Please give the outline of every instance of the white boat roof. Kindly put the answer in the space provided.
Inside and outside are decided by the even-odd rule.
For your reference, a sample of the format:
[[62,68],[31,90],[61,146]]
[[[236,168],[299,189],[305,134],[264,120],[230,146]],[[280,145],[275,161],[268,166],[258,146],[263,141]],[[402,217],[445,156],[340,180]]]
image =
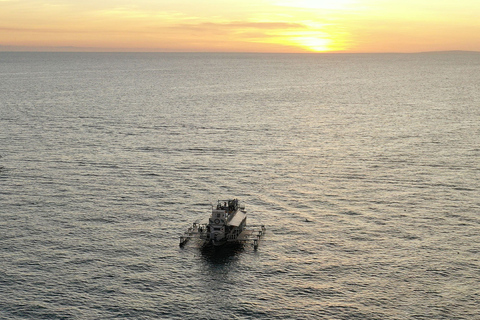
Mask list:
[[227,224],[227,225],[231,226],[238,227],[241,223],[246,217],[246,213],[241,211],[237,211],[235,215]]

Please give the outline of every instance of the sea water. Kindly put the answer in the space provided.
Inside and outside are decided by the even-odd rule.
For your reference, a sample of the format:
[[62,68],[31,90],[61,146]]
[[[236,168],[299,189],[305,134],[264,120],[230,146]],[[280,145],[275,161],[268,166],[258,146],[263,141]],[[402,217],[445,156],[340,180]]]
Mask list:
[[[480,54],[464,52],[405,54],[231,54],[170,53],[0,53],[0,319],[480,319]],[[216,199],[239,198],[247,207],[249,225],[265,224],[267,231],[257,251],[249,243],[236,249],[202,250],[195,241],[180,249],[179,236],[194,222],[207,218]]]

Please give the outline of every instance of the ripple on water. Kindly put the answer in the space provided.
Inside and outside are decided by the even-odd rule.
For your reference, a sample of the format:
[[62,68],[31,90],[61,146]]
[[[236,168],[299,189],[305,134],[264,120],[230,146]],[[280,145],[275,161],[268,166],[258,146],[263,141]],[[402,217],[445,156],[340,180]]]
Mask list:
[[[476,319],[479,299],[478,170],[478,128],[479,108],[473,107],[479,81],[477,54],[363,55],[115,54],[5,53],[0,73],[10,75],[1,82],[0,156],[0,319],[116,318],[161,319]],[[268,230],[257,251],[248,244],[231,250],[203,251],[193,242],[180,250],[177,237],[194,221],[204,219],[216,198],[238,197],[246,203],[251,225],[265,224]]]

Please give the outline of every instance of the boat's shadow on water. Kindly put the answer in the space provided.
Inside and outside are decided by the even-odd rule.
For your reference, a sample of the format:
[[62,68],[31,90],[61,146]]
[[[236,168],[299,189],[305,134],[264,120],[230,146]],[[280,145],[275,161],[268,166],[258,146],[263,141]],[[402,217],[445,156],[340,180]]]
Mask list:
[[236,243],[234,244],[230,244],[223,246],[219,247],[211,246],[204,246],[200,248],[201,255],[204,261],[212,265],[219,266],[224,265],[229,263],[245,250],[244,243]]

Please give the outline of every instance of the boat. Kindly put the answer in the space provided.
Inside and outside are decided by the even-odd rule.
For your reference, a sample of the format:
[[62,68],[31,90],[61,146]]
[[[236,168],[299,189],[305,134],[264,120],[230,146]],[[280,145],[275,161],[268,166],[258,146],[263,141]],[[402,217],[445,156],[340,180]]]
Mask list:
[[215,247],[222,246],[230,243],[253,242],[254,249],[258,248],[259,241],[267,229],[263,225],[258,228],[247,228],[246,224],[247,214],[245,206],[241,205],[238,199],[230,199],[228,200],[218,200],[216,206],[212,205],[212,212],[207,223],[203,224],[196,222],[180,237],[180,246],[182,247],[191,239],[199,239],[206,246],[210,245]]

